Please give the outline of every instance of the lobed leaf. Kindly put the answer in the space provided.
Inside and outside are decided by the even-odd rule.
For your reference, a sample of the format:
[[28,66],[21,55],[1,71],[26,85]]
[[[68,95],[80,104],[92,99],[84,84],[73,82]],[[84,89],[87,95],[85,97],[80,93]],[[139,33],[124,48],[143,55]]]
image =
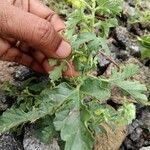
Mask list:
[[94,97],[101,101],[105,101],[104,100],[106,101],[109,98],[111,94],[110,89],[110,87],[108,83],[100,80],[96,78],[95,78],[90,77],[86,78],[80,88],[81,93]]
[[68,104],[64,106],[65,107],[56,113],[56,117],[54,121],[54,124],[57,131],[61,131],[61,136],[62,140],[66,141],[65,148],[65,150],[74,150],[78,149],[83,150],[91,150],[93,145],[93,139],[91,134],[86,126],[86,122],[88,121],[90,117],[89,113],[86,109],[81,103],[81,101],[79,93],[79,89],[76,89],[73,94],[69,97],[67,98],[70,99],[70,100]]
[[4,112],[0,118],[0,133],[3,133],[9,130],[14,127],[19,125],[23,123],[30,122],[34,122],[40,118],[41,118],[49,114],[51,115],[54,114],[57,109],[66,101],[68,97],[73,91],[71,87],[64,83],[63,83],[59,85],[59,86],[52,90],[48,89],[45,89],[41,94],[39,98],[40,98],[41,102],[38,108],[34,108],[34,105],[33,108],[30,112],[25,112],[22,110],[18,108],[12,108]]

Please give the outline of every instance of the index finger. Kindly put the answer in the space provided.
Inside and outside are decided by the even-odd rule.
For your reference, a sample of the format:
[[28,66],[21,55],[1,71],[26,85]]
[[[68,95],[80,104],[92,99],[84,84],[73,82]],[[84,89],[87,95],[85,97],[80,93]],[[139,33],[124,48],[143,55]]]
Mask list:
[[31,13],[26,12],[16,7],[11,5],[7,5],[7,3],[2,3],[0,2],[0,12],[0,21],[1,19],[0,28],[0,34],[5,35],[9,37],[14,38],[23,42],[27,43],[32,47],[33,47],[38,50],[41,50],[48,58],[52,57],[57,58],[64,58],[68,56],[71,52],[71,48],[69,44],[65,41],[63,39],[56,31],[51,23],[46,20],[39,17],[38,16]]
[[29,7],[28,11],[31,13],[36,15],[44,19],[48,20],[52,24],[54,28],[57,32],[63,30],[65,27],[65,25],[62,19],[53,11],[43,4],[38,0],[30,0],[28,5]]

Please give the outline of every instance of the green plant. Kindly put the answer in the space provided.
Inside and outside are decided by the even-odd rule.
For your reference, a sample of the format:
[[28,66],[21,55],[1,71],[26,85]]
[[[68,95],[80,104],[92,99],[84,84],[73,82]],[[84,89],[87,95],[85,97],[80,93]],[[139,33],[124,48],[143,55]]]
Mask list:
[[129,23],[131,24],[138,23],[145,23],[149,24],[150,22],[150,11],[148,7],[147,6],[149,5],[149,1],[147,0],[145,0],[144,4],[146,5],[144,6],[142,5],[143,1],[139,0],[134,0],[134,2],[133,2],[135,5],[135,9],[133,9],[129,10],[129,17],[128,15],[129,19]]
[[[13,87],[4,86],[5,92],[10,95],[16,98],[17,102],[0,116],[0,133],[5,132],[17,126],[30,122],[35,124],[35,135],[41,138],[42,141],[46,142],[51,141],[52,136],[58,136],[58,132],[61,138],[65,143],[64,150],[73,150],[77,149],[82,150],[91,150],[93,146],[95,133],[102,132],[103,127],[101,126],[105,123],[112,125],[115,124],[129,124],[135,117],[135,107],[133,103],[131,103],[129,99],[135,99],[142,104],[147,104],[147,98],[144,94],[146,87],[137,81],[132,81],[131,77],[138,73],[138,67],[132,64],[124,65],[120,65],[119,69],[114,67],[109,77],[93,75],[93,71],[97,68],[97,58],[99,53],[103,52],[110,56],[110,52],[107,43],[107,38],[110,27],[116,26],[116,20],[114,19],[115,15],[119,13],[120,8],[119,1],[115,0],[80,0],[80,4],[77,0],[73,1],[69,0],[69,5],[71,4],[76,8],[72,8],[72,13],[67,18],[67,29],[63,35],[70,41],[73,50],[71,59],[74,63],[75,67],[79,74],[78,77],[62,79],[62,73],[66,68],[67,60],[62,60],[60,66],[56,66],[56,60],[51,59],[50,62],[54,69],[49,76],[50,80],[37,83],[35,78],[28,79],[21,88],[23,89],[14,94],[11,90]],[[111,98],[111,93],[114,87],[119,89],[125,98],[121,101],[122,105],[116,110],[106,102]],[[103,20],[98,19],[103,17]]]
[[141,52],[141,58],[144,59],[146,58],[150,58],[150,35],[146,35],[144,36],[138,37],[138,40],[140,44]]

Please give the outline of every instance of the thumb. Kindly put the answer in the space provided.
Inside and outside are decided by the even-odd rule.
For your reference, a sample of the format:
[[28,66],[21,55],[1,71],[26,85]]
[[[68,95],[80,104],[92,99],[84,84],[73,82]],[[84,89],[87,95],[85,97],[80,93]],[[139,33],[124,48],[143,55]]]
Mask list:
[[[31,14],[20,9],[14,6],[10,5],[0,2],[0,33],[3,37],[3,35],[28,43],[31,46],[38,50],[40,50],[48,57],[63,58],[67,57],[70,53],[71,52],[71,48],[69,44],[65,41],[63,39],[55,30],[52,24],[46,20],[39,17],[33,14]],[[56,24],[58,23],[59,25],[59,21],[57,22],[56,20]]]

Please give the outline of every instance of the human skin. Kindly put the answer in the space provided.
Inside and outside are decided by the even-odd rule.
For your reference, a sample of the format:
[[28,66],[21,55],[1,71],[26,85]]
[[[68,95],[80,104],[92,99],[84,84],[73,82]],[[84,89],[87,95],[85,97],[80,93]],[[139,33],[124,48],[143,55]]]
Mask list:
[[[40,2],[39,0],[0,0],[0,60],[15,62],[27,66],[35,71],[43,73],[49,73],[52,69],[48,62],[48,58],[55,58],[59,60],[66,57],[70,55],[71,51],[71,47],[63,38],[59,33],[64,30],[65,26],[64,23],[55,12],[51,10]],[[75,72],[71,64],[70,64],[66,73],[68,75],[74,76]]]

